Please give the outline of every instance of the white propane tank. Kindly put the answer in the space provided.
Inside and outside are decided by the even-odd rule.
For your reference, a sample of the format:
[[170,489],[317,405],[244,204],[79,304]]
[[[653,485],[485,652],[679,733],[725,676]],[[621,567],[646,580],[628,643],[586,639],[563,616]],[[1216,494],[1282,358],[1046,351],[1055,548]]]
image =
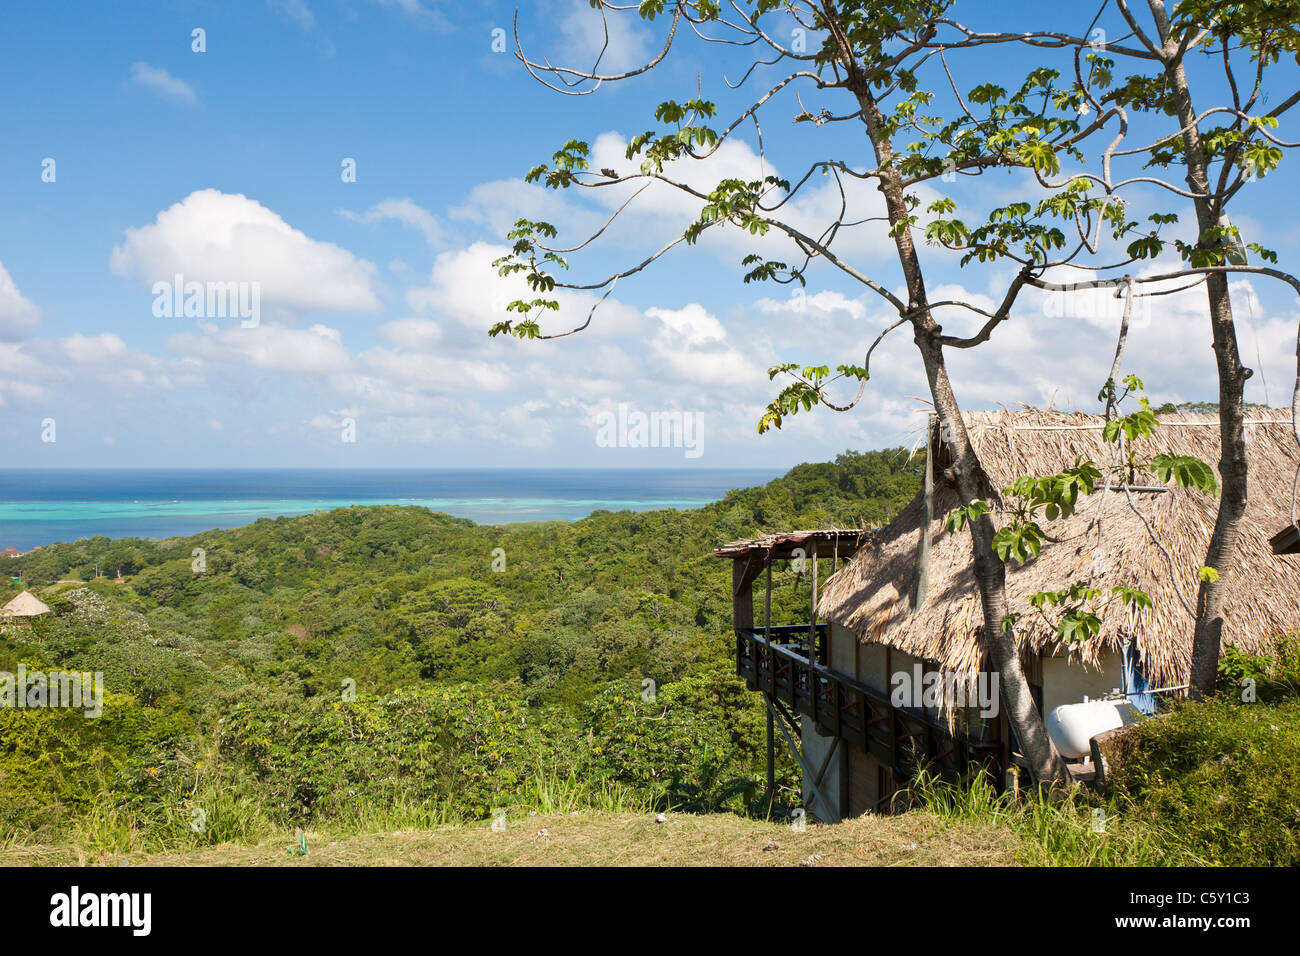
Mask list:
[[1098,734],[1135,722],[1139,717],[1126,700],[1101,700],[1059,706],[1052,711],[1047,720],[1047,730],[1052,741],[1061,755],[1066,758],[1077,758],[1090,756],[1090,739]]

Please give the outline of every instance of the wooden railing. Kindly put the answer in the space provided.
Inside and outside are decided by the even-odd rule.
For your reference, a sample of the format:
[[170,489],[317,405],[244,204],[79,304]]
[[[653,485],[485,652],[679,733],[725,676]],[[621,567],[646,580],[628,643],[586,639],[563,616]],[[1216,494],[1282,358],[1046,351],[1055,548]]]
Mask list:
[[[770,627],[771,643],[776,646],[784,648],[806,659],[810,635],[809,625],[781,625]],[[828,663],[827,654],[829,631],[829,625],[820,622],[815,631],[818,663],[825,667]],[[766,632],[762,627],[750,629],[749,633],[762,638]]]
[[905,779],[922,763],[945,778],[966,781],[982,768],[991,773],[994,786],[1002,786],[1003,743],[997,740],[979,741],[951,731],[946,723],[919,708],[893,706],[887,694],[827,668],[824,657],[826,644],[825,625],[819,625],[817,663],[809,664],[807,626],[771,627],[771,641],[765,639],[762,627],[737,631],[737,672],[752,690],[759,690],[812,719],[822,733],[839,737],[882,761]]

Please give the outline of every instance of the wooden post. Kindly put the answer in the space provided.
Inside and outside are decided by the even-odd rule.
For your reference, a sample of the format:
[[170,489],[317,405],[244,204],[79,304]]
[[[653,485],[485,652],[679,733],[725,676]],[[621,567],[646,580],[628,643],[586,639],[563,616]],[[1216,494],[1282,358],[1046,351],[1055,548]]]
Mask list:
[[815,666],[818,657],[817,646],[817,609],[818,587],[818,563],[817,546],[814,542],[812,561],[810,619],[809,652],[809,664]]
[[733,625],[737,632],[753,628],[754,622],[752,584],[754,575],[751,570],[752,556],[748,554],[733,560]]
[[[736,633],[737,655],[737,673],[741,673],[741,659],[747,653],[753,653],[753,647],[750,641],[754,625],[754,618],[752,584],[757,572],[752,552],[733,559],[733,627]],[[753,657],[755,664],[754,680],[757,683],[759,677],[757,667],[758,658],[756,653]]]
[[890,710],[890,750],[891,772],[896,773],[900,770],[899,755],[899,719],[897,709],[891,705]]
[[766,768],[766,779],[768,798],[768,811],[769,815],[774,804],[775,792],[774,743],[774,729],[773,706],[769,697],[767,707],[766,734],[767,757]]
[[771,635],[771,604],[772,582],[772,568],[769,554],[766,566],[765,601],[765,618],[764,637],[770,647]]

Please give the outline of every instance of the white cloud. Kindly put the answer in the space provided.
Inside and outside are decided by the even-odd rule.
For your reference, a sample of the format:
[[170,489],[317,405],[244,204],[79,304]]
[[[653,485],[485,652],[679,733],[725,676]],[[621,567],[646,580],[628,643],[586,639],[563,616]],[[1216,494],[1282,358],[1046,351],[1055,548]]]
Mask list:
[[550,406],[546,402],[527,401],[506,409],[500,414],[498,434],[501,440],[517,441],[521,447],[536,451],[546,450],[552,447],[554,443],[553,429],[549,420],[536,414],[540,411],[549,410]]
[[609,75],[643,66],[658,52],[651,50],[649,31],[645,29],[635,10],[618,12],[592,9],[587,0],[569,0],[569,10],[560,21],[561,33],[567,45],[558,58],[551,57],[550,62],[573,69]]
[[435,216],[409,198],[388,199],[376,204],[362,214],[344,209],[337,210],[339,214],[353,222],[371,224],[390,219],[397,220],[422,233],[427,244],[432,248],[440,247],[445,241],[443,228]]
[[61,340],[66,357],[78,365],[96,364],[107,361],[116,361],[127,352],[126,344],[118,335],[111,333],[102,333],[92,336],[77,333]]
[[503,239],[518,218],[546,221],[574,234],[588,234],[595,231],[608,217],[608,213],[601,214],[570,201],[555,191],[517,179],[507,179],[478,184],[471,189],[462,203],[450,210],[449,217],[456,220],[473,222],[486,226],[492,234]]
[[126,230],[125,240],[114,248],[109,265],[115,274],[137,278],[149,284],[182,275],[186,281],[259,282],[261,301],[296,311],[322,310],[374,312],[382,308],[373,286],[377,268],[334,243],[314,240],[285,222],[279,215],[246,196],[204,188],[159,213],[154,223]]
[[16,403],[32,403],[45,399],[49,393],[45,383],[52,381],[56,376],[50,375],[40,360],[28,352],[21,344],[0,342],[0,408]]
[[58,339],[33,339],[18,343],[0,343],[0,405],[43,406],[42,413],[49,410],[51,403],[82,399],[95,409],[107,401],[201,386],[202,378],[198,365],[189,358],[168,359],[129,347],[119,335],[105,332],[91,335],[79,333]]
[[[222,441],[246,439],[249,401],[286,410],[262,423],[266,433],[336,443],[341,417],[354,417],[367,454],[398,456],[411,445],[451,462],[467,451],[480,459],[502,448],[535,452],[539,461],[558,448],[574,462],[610,464],[609,456],[593,451],[595,414],[626,402],[643,411],[681,409],[703,415],[709,464],[828,456],[841,449],[907,445],[920,434],[929,391],[910,329],[900,327],[876,352],[862,402],[848,415],[821,410],[791,418],[781,432],[758,438],[753,424],[785,381],[769,381],[766,369],[777,362],[858,363],[875,335],[895,318],[889,306],[868,289],[855,296],[848,281],[799,289],[767,285],[768,296],[724,311],[692,299],[693,287],[644,276],[620,284],[584,332],[555,341],[527,342],[485,334],[511,299],[535,297],[519,276],[501,277],[490,263],[508,249],[492,242],[439,251],[425,276],[404,289],[409,312],[383,322],[360,344],[331,324],[266,321],[253,329],[206,324],[167,339],[167,358],[143,357],[112,332],[0,350],[0,404],[49,402],[78,388],[82,379],[123,392],[205,386],[194,397],[223,393],[230,407],[189,410],[193,428],[207,437],[224,426]],[[375,268],[337,246],[311,239],[253,200],[205,189],[159,214],[156,222],[130,231],[113,253],[113,271],[133,278],[260,279],[264,298],[292,309],[377,307]],[[1113,351],[1119,304],[1106,291],[1064,300],[1026,289],[1011,319],[980,347],[946,353],[958,400],[969,410],[1023,402],[1092,411]],[[1131,333],[1126,366],[1148,381],[1153,400],[1214,399],[1215,375],[1202,287],[1146,301]],[[1249,398],[1260,400],[1265,379],[1275,404],[1290,392],[1297,316],[1267,314],[1245,281],[1233,285],[1243,359],[1253,366],[1257,328],[1261,365]],[[962,299],[990,311],[1000,302],[1005,274],[935,270],[930,299]],[[438,219],[408,199],[390,199],[347,217],[363,223],[397,218],[432,239]],[[676,228],[694,209],[655,200],[630,225],[620,242]],[[555,290],[563,310],[542,315],[543,330],[557,333],[583,323],[600,292]],[[513,197],[555,204],[561,215],[607,217],[612,196],[585,207],[517,183]],[[739,142],[707,176],[752,174],[756,157]],[[510,211],[484,191],[453,215],[490,222]],[[970,334],[985,321],[981,315],[947,307],[938,316],[949,334]],[[857,383],[838,382],[831,397],[842,404],[852,398]],[[989,277],[982,291],[954,282],[972,274]],[[754,237],[738,236],[734,247],[718,243],[728,259]],[[791,214],[814,218],[819,205],[791,205]]]
[[131,75],[130,84],[147,90],[175,104],[189,106],[197,104],[197,94],[191,84],[170,74],[166,69],[155,67],[141,60],[131,65]]
[[338,330],[317,324],[306,330],[274,325],[263,324],[255,328],[227,327],[219,329],[209,326],[196,333],[179,333],[168,338],[167,347],[169,352],[221,367],[242,367],[301,374],[315,374],[337,372],[351,368],[352,355],[343,344]]
[[725,331],[722,325],[714,316],[710,315],[699,304],[691,304],[677,311],[655,308],[647,309],[647,315],[660,320],[667,330],[667,339],[688,349],[713,342],[720,343],[725,337]]
[[760,312],[783,312],[789,309],[798,308],[801,302],[803,309],[816,315],[829,315],[838,311],[842,311],[855,320],[864,319],[867,314],[866,306],[859,300],[850,299],[840,292],[827,290],[810,294],[800,286],[794,285],[789,288],[790,294],[785,301],[766,298],[753,304]]
[[[460,328],[460,341],[469,341],[476,346],[488,343],[487,331],[494,323],[507,319],[519,319],[518,312],[507,312],[506,305],[515,300],[531,301],[538,296],[520,275],[501,277],[491,263],[509,251],[506,247],[477,242],[466,248],[442,253],[436,257],[428,285],[412,287],[407,292],[407,304],[415,311],[435,311]],[[600,297],[596,294],[558,289],[542,297],[562,303],[560,312],[547,312],[541,319],[545,331],[556,332],[581,325]],[[591,324],[582,335],[587,338],[602,338],[645,327],[637,312],[612,298],[601,306]]]
[[388,341],[400,347],[413,350],[426,351],[440,343],[443,337],[441,327],[435,322],[425,318],[411,317],[391,321],[381,326],[378,331],[380,335]]
[[1,262],[0,264],[0,341],[7,341],[19,338],[30,328],[40,323],[40,310],[33,302],[22,295],[14,281]]
[[380,348],[374,348],[362,354],[361,359],[364,365],[390,384],[420,392],[455,392],[466,390],[493,392],[505,390],[513,381],[509,367],[503,362],[476,361],[467,358]]
[[1232,282],[1230,287],[1242,363],[1257,373],[1246,384],[1246,400],[1278,407],[1289,405],[1295,386],[1297,375],[1297,329],[1300,324],[1300,314],[1293,313],[1285,316],[1269,316],[1261,303],[1250,280]]
[[772,359],[770,351],[752,342],[743,350],[728,343],[726,330],[722,323],[698,304],[693,303],[676,310],[649,308],[645,314],[661,324],[651,343],[651,353],[658,378],[680,382],[692,388],[696,394],[714,390],[719,386],[746,388],[761,387],[766,380],[765,366],[753,361],[753,352],[759,352]]

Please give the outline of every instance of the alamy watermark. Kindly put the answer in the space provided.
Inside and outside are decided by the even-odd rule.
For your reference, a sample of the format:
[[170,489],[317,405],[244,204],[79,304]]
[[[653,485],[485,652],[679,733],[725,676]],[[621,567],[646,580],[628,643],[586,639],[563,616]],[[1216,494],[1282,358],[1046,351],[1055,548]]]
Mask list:
[[51,910],[49,921],[51,926],[57,928],[98,927],[114,927],[129,928],[134,936],[141,937],[150,935],[152,898],[149,892],[111,893],[82,892],[78,885],[72,885],[68,893],[54,893],[50,899]]
[[958,708],[970,707],[979,709],[980,716],[986,719],[996,717],[999,712],[1000,686],[996,675],[986,672],[970,675],[939,671],[924,673],[922,664],[916,663],[911,671],[896,671],[891,678],[891,703],[898,707]]
[[600,447],[639,448],[683,448],[687,459],[699,458],[703,453],[703,413],[677,410],[645,412],[631,409],[630,403],[619,403],[616,411],[602,411],[596,415],[596,444]]
[[25,664],[19,664],[17,673],[0,671],[0,707],[21,709],[81,708],[87,718],[101,717],[103,706],[103,672],[59,672],[49,673],[27,670]]
[[152,310],[156,318],[193,318],[219,319],[239,317],[243,328],[256,328],[260,323],[260,281],[185,281],[184,275],[177,273],[172,281],[163,280],[154,283],[151,289],[154,299]]
[[[1043,303],[1044,315],[1049,318],[1078,319],[1118,323],[1123,317],[1128,293],[1123,286],[1101,285],[1081,281],[1064,290],[1047,292]],[[1150,296],[1135,294],[1129,307],[1129,325],[1133,328],[1148,328],[1152,323],[1152,300]]]

